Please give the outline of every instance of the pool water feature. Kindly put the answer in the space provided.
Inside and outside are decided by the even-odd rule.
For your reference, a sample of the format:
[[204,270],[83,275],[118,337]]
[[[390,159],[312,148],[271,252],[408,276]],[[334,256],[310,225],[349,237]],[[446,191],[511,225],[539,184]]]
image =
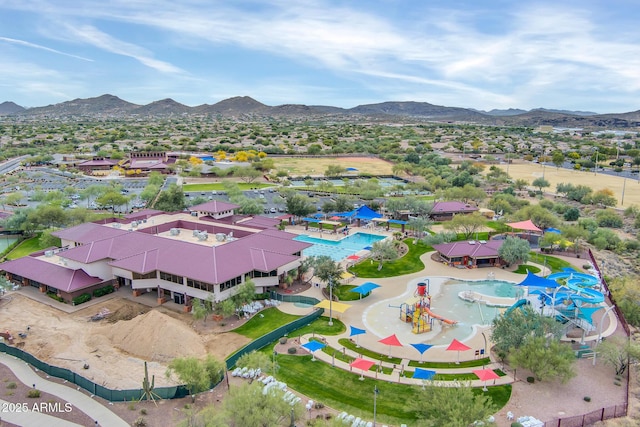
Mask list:
[[457,279],[437,277],[433,278],[429,277],[432,297],[430,311],[446,319],[457,321],[457,325],[443,326],[439,320],[433,320],[433,331],[421,334],[413,334],[411,323],[406,323],[400,320],[400,311],[399,306],[413,296],[418,282],[424,281],[424,279],[418,279],[411,281],[407,286],[407,290],[402,295],[379,302],[366,309],[363,315],[363,321],[373,333],[382,337],[395,333],[402,343],[413,343],[422,342],[434,345],[448,345],[453,338],[463,341],[475,333],[475,326],[480,325],[490,325],[494,319],[505,309],[501,307],[489,306],[483,303],[465,301],[459,297],[459,293],[469,291],[485,295],[507,298],[512,298],[515,303],[518,289],[514,283],[496,280],[465,281]]
[[362,250],[376,242],[384,239],[386,236],[359,232],[336,241],[303,235],[297,236],[294,240],[310,243],[314,245],[302,251],[304,256],[321,256],[325,255],[331,257],[334,261],[339,261]]

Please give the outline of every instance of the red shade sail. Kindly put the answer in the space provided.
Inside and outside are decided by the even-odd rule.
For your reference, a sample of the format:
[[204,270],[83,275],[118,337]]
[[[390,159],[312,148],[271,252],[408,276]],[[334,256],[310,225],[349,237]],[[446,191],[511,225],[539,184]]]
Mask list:
[[387,337],[383,339],[379,340],[379,342],[386,345],[395,346],[402,346],[397,337],[394,333],[393,335]]
[[357,369],[365,370],[369,370],[375,363],[375,362],[361,358],[358,358],[351,362],[350,366]]
[[501,378],[497,375],[493,369],[482,369],[480,370],[473,370],[473,373],[477,376],[479,380],[484,381],[495,380]]
[[470,347],[461,342],[456,339],[453,339],[453,340],[447,348],[446,350],[449,351],[466,351],[471,349]]

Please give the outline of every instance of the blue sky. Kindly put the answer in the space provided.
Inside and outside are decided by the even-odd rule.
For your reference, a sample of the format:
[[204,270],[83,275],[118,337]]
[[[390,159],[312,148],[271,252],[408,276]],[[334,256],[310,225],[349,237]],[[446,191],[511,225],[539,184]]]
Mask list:
[[640,109],[640,4],[637,0],[581,1],[431,0],[378,0],[356,1],[321,0],[273,1],[153,0],[0,0],[0,101],[10,100],[24,106],[38,106],[109,93],[141,105],[167,97],[188,105],[211,104],[233,96],[250,96],[270,106],[291,103],[348,107],[369,103],[409,100],[480,109],[538,107],[605,112],[626,112]]

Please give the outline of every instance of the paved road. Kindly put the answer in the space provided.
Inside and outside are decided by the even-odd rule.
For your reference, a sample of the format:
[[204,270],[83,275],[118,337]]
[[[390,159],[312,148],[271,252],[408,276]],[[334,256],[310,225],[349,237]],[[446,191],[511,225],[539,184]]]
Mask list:
[[[28,364],[14,357],[0,352],[0,362],[9,368],[23,384],[36,384],[36,388],[42,391],[56,396],[70,403],[93,419],[97,421],[99,426],[107,427],[129,427],[128,423],[83,392],[74,389],[42,378],[36,374]],[[77,424],[56,420],[56,424],[49,422],[49,418],[40,418],[42,414],[32,413],[21,413],[15,412],[11,414],[3,412],[0,417],[17,425],[28,427],[53,426],[76,426]]]

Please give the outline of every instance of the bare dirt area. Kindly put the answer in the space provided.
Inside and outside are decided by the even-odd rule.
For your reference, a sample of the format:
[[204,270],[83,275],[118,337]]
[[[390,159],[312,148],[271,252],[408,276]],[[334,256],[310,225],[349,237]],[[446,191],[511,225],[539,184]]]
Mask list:
[[[599,190],[606,189],[612,190],[618,202],[618,208],[622,208],[634,205],[640,206],[640,182],[636,179],[626,179],[626,184],[624,178],[600,173],[595,174],[592,172],[572,170],[548,166],[544,166],[534,163],[514,163],[509,166],[509,174],[514,180],[519,179],[523,179],[527,181],[531,184],[534,180],[543,176],[550,183],[550,187],[546,188],[544,191],[554,193],[558,183],[571,183],[575,185],[585,185],[593,189],[594,192]],[[506,171],[507,165],[495,165]],[[623,186],[625,190],[624,195],[624,205],[622,205],[622,198]]]
[[288,171],[291,176],[300,176],[311,175],[309,176],[323,175],[327,168],[331,165],[336,165],[345,168],[356,168],[358,174],[385,175],[391,175],[393,164],[384,160],[372,157],[274,157],[275,168]]
[[[16,344],[39,359],[50,364],[67,368],[105,387],[116,389],[140,388],[144,372],[144,361],[148,362],[149,375],[155,375],[156,387],[175,385],[174,381],[165,377],[167,363],[173,358],[189,356],[204,357],[207,353],[223,359],[250,340],[234,333],[199,332],[194,326],[190,315],[171,311],[161,307],[153,309],[126,299],[118,298],[69,314],[30,299],[17,293],[13,293],[10,301],[5,304],[0,312],[0,328],[10,331],[16,338]],[[92,315],[108,313],[101,321],[91,321]],[[26,338],[19,338],[18,333],[26,333]]]

